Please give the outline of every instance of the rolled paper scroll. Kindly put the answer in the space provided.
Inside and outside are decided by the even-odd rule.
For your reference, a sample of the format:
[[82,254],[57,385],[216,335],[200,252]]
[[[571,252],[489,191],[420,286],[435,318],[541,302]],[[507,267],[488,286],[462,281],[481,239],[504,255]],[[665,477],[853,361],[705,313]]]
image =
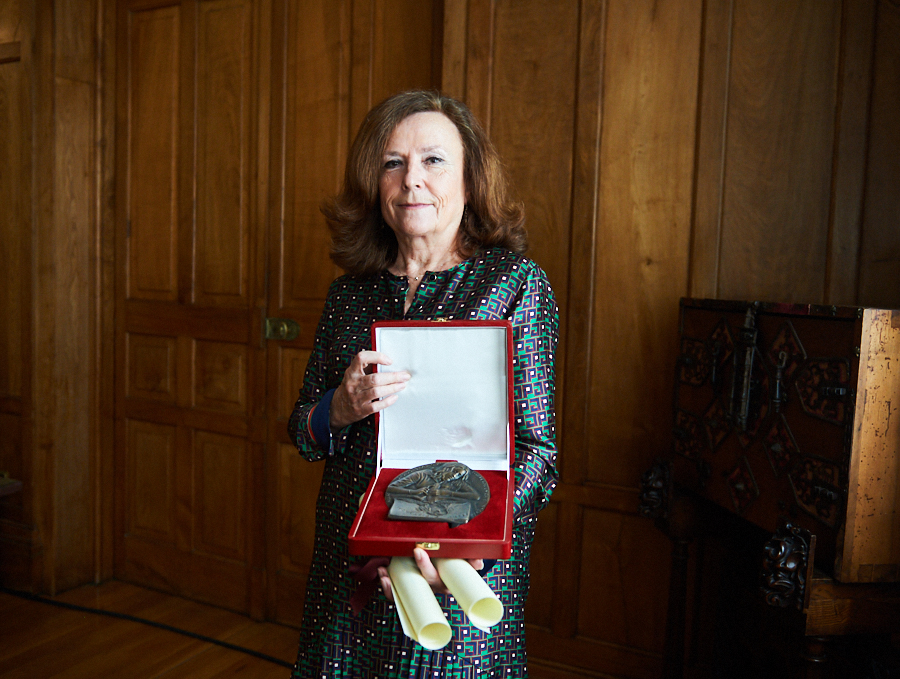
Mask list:
[[475,569],[467,562],[461,559],[449,558],[435,558],[434,564],[443,581],[472,624],[483,631],[488,632],[490,627],[497,624],[503,617],[503,604]]
[[405,634],[429,650],[437,650],[447,645],[452,635],[450,626],[430,587],[421,574],[413,559],[409,557],[393,557],[388,567],[395,602],[403,629]]

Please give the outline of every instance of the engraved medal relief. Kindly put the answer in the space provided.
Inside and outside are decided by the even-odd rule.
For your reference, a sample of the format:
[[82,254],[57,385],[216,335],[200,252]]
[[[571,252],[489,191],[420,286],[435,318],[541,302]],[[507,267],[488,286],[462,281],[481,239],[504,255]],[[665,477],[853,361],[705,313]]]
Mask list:
[[385,501],[389,509],[388,518],[399,520],[447,522],[452,528],[466,523],[484,510],[490,498],[489,486],[482,475],[460,462],[441,462],[419,466],[401,473],[385,489]]

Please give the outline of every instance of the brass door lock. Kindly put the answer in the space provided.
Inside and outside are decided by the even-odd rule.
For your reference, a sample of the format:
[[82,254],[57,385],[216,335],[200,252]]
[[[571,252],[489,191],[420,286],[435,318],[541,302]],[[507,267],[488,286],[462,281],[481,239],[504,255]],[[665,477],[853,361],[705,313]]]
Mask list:
[[292,319],[278,318],[266,318],[264,322],[264,333],[265,339],[284,341],[290,341],[296,339],[300,331],[300,327],[298,323]]

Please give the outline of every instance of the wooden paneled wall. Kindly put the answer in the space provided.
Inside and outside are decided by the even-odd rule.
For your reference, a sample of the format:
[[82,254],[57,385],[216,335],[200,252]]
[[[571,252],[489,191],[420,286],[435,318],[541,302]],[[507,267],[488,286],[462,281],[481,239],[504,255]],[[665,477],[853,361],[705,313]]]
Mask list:
[[[24,450],[31,447],[31,435],[24,423],[29,411],[31,350],[28,340],[30,329],[31,280],[26,276],[30,270],[31,242],[28,236],[31,230],[31,172],[32,160],[29,145],[32,110],[29,72],[31,68],[29,45],[31,41],[30,26],[21,21],[22,8],[15,3],[0,6],[0,129],[5,130],[0,137],[0,278],[0,469],[16,479],[31,479],[31,471]],[[0,562],[5,580],[30,582],[32,556],[30,524],[33,520],[31,501],[34,491],[29,483],[22,493],[0,500],[3,521],[0,525]]]
[[527,208],[533,255],[549,273],[565,317],[559,400],[561,484],[539,522],[528,614],[533,676],[659,676],[670,545],[635,514],[640,473],[669,445],[678,299],[684,296],[900,306],[898,198],[886,185],[898,180],[897,106],[897,59],[895,42],[886,38],[897,22],[897,3],[869,0],[774,2],[767,0],[606,0],[552,3],[505,0],[448,1],[445,5],[444,89],[469,101],[486,121]]
[[0,305],[2,347],[0,359],[0,468],[25,481],[24,491],[1,501],[0,510],[0,572],[7,583],[53,592],[95,579],[111,559],[111,496],[101,498],[97,488],[108,477],[112,459],[101,455],[106,436],[101,427],[101,403],[111,384],[99,379],[110,327],[104,285],[109,283],[101,245],[101,222],[112,196],[107,182],[112,173],[106,135],[112,124],[103,105],[99,76],[105,61],[98,57],[103,31],[99,2],[13,1],[0,6],[0,127],[3,131],[0,179],[0,238],[3,242]]
[[854,77],[869,76],[869,89],[858,95],[869,100],[867,153],[863,180],[864,196],[859,224],[859,277],[857,303],[890,308],[900,308],[900,193],[897,189],[900,184],[900,105],[900,43],[897,39],[900,29],[900,4],[895,0],[879,0],[876,4],[874,47],[870,53],[871,67],[869,72],[853,73]]
[[[895,0],[448,0],[362,0],[327,2],[272,0],[249,26],[256,78],[253,126],[240,135],[253,178],[238,181],[253,196],[248,208],[256,263],[247,272],[256,291],[247,312],[299,318],[304,333],[297,342],[249,350],[265,353],[265,425],[249,425],[256,475],[251,492],[266,499],[263,535],[252,535],[254,582],[269,582],[255,613],[296,621],[309,543],[316,472],[293,454],[283,432],[325,286],[333,275],[317,202],[337,185],[347,145],[366,110],[385,95],[410,86],[438,86],[468,102],[488,127],[526,206],[533,256],[547,271],[559,298],[564,325],[557,377],[561,484],[539,522],[528,614],[532,677],[660,676],[670,544],[636,512],[638,477],[668,444],[678,302],[682,295],[900,307],[900,46],[900,8]],[[113,553],[124,518],[114,516],[113,460],[123,460],[113,435],[116,336],[113,320],[127,259],[114,245],[127,235],[115,159],[127,141],[114,113],[124,92],[116,54],[117,4],[111,0],[13,0],[0,4],[0,444],[0,468],[25,481],[23,493],[0,500],[0,578],[5,583],[49,592],[115,574]],[[216,158],[234,148],[200,144],[210,175],[186,169],[175,181],[224,198]],[[204,290],[225,289],[225,271],[202,265]],[[182,117],[182,134],[229,108]],[[129,283],[154,286],[165,271],[149,268]],[[215,257],[217,241],[199,234],[200,255]],[[220,223],[209,202],[196,208],[203,223]],[[227,62],[230,40],[199,44],[200,51],[219,45]],[[212,73],[200,72],[199,87],[217,87]],[[196,209],[189,198],[182,208],[193,221]],[[141,246],[152,251],[163,242],[153,237]],[[137,9],[177,4],[147,1]]]

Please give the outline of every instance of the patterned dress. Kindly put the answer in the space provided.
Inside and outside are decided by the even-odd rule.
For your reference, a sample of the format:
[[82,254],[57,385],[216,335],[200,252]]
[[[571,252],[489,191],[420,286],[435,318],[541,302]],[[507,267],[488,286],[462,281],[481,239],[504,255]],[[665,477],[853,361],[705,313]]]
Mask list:
[[[403,307],[408,288],[406,279],[386,272],[367,278],[341,276],[331,285],[298,401],[290,418],[289,431],[301,454],[310,461],[327,460],[317,504],[315,549],[308,583],[297,663],[292,676],[296,679],[480,679],[527,676],[524,636],[524,607],[529,585],[528,559],[538,511],[545,506],[558,478],[555,463],[554,361],[558,337],[558,316],[553,294],[544,272],[531,260],[502,249],[487,250],[444,272],[426,273],[406,314]],[[403,635],[396,610],[378,589],[358,616],[351,610],[350,599],[357,586],[349,567],[360,559],[349,557],[347,537],[357,506],[376,467],[374,416],[345,427],[328,442],[316,441],[307,425],[312,411],[328,390],[338,387],[348,364],[358,352],[371,348],[370,325],[381,320],[437,320],[512,320],[514,330],[515,468],[514,525],[511,559],[497,562],[484,579],[505,605],[504,618],[488,635],[471,626],[450,595],[437,595],[452,627],[453,638],[446,648],[432,653]]]

